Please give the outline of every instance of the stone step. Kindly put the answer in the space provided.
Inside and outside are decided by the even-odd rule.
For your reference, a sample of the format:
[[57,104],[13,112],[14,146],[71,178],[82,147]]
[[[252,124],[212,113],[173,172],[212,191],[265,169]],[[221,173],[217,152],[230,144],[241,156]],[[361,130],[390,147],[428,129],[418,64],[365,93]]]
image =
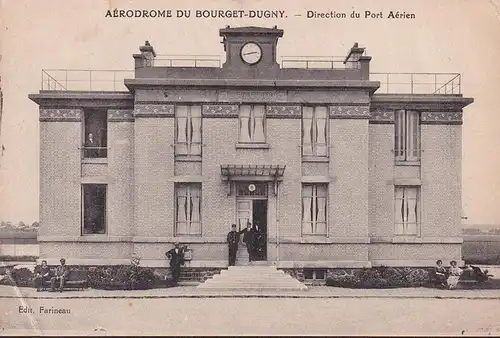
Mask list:
[[226,270],[222,270],[220,274],[214,276],[198,286],[198,289],[223,290],[307,290],[306,286],[288,274],[281,270],[277,270],[276,267],[267,265],[261,265],[257,266],[231,266]]
[[266,287],[244,286],[239,285],[237,286],[206,286],[206,284],[200,284],[197,289],[205,290],[222,291],[226,291],[230,290],[235,291],[308,291],[306,286],[301,287],[295,286],[278,286]]

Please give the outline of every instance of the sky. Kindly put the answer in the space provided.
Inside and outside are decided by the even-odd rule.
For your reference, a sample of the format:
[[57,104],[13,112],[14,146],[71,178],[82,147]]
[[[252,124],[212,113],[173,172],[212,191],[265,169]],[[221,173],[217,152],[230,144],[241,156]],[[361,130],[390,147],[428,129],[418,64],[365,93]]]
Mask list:
[[[500,0],[408,1],[339,1],[271,1],[227,0],[207,1],[173,0],[169,1],[25,0],[0,0],[0,52],[2,56],[0,64],[4,102],[0,141],[6,149],[0,159],[0,220],[32,222],[38,220],[39,204],[39,126],[37,105],[28,99],[28,94],[40,91],[42,69],[133,69],[133,53],[148,39],[158,54],[186,54],[223,55],[218,29],[228,26],[277,26],[285,31],[278,45],[278,56],[321,56],[344,55],[356,41],[372,56],[371,72],[457,72],[462,74],[462,93],[476,101],[464,110],[462,187],[463,214],[471,224],[500,224],[500,156],[498,127],[500,123]],[[176,9],[191,9],[193,17],[196,9],[229,9],[284,10],[286,18],[271,19],[241,18],[225,19],[175,18]],[[116,9],[146,9],[173,10],[174,18],[106,18],[106,11]],[[306,19],[307,10],[319,12],[361,12],[361,19]],[[415,19],[363,19],[365,11],[387,15],[390,10],[415,14]]]

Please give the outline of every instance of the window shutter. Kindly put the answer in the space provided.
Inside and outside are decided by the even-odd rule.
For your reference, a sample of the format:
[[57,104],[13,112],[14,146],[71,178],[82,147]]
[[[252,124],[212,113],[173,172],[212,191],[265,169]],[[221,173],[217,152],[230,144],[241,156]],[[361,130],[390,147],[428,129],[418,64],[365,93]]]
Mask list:
[[400,235],[404,234],[404,211],[405,207],[404,198],[404,188],[400,187],[396,187],[395,190],[395,233],[396,235]]
[[419,113],[416,111],[407,111],[406,126],[407,127],[406,132],[406,143],[407,145],[406,150],[407,154],[406,156],[406,160],[411,161],[417,161],[419,158]]
[[302,152],[304,156],[309,156],[313,154],[313,150],[312,146],[313,142],[313,124],[312,126],[313,111],[312,107],[303,107],[302,110]]
[[265,142],[265,110],[263,105],[255,105],[253,111],[254,122],[253,127],[254,132],[252,134],[254,142],[263,143]]
[[316,151],[316,155],[321,156],[327,156],[327,149],[328,151],[327,144],[327,111],[326,107],[317,107],[315,110],[315,119],[316,131],[315,135]]
[[251,140],[251,121],[250,117],[251,107],[247,105],[241,105],[240,107],[239,118],[239,135],[240,139],[239,141],[243,143],[249,143]]
[[190,143],[191,147],[190,154],[195,155],[201,155],[202,128],[201,106],[192,106],[191,109],[191,138]]
[[176,128],[177,128],[176,139],[176,154],[187,154],[188,150],[188,106],[176,106],[176,119],[177,123]]
[[417,187],[406,187],[406,197],[407,211],[408,213],[406,233],[408,235],[417,235],[417,220],[418,222],[417,213],[418,210],[417,207],[418,202],[417,197]]
[[400,110],[395,112],[395,144],[394,148],[395,154],[395,159],[399,161],[405,161],[405,141],[404,143],[405,137],[405,110]]

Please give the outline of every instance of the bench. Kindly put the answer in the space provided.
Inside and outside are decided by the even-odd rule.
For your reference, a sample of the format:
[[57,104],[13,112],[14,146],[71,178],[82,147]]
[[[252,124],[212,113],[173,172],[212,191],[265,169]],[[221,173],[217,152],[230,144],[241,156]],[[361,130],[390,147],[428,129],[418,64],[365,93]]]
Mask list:
[[[88,287],[87,278],[87,272],[82,270],[70,270],[68,276],[64,284],[64,290],[82,290]],[[50,280],[44,280],[42,284],[42,290],[46,290],[51,288],[51,284]],[[55,275],[55,269],[51,269],[51,277]],[[56,281],[56,289],[60,286]]]

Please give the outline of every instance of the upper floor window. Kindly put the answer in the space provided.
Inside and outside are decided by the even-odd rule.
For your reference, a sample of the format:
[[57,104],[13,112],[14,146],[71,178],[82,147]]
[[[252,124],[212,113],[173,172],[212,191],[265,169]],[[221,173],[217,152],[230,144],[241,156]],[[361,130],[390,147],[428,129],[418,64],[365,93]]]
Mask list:
[[107,184],[82,184],[82,203],[83,225],[82,231],[84,235],[89,234],[106,234],[106,198]]
[[419,112],[407,110],[400,110],[395,112],[395,157],[396,161],[418,161],[420,158],[420,139],[419,116]]
[[410,235],[414,236],[418,234],[419,214],[419,187],[415,186],[395,186],[395,235]]
[[103,158],[107,157],[107,110],[86,110],[84,113],[84,119],[83,134],[85,138],[83,142],[83,158]]
[[328,206],[327,201],[327,196],[328,188],[327,184],[303,184],[302,189],[302,233],[305,235],[326,235],[327,231],[327,210]]
[[176,197],[175,209],[176,213],[175,226],[175,236],[192,235],[201,235],[201,184],[197,183],[183,183],[181,184],[177,184],[175,193]]
[[240,105],[239,112],[239,143],[265,143],[266,141],[265,109],[265,105]]
[[176,106],[175,116],[176,124],[175,155],[201,155],[202,123],[201,106]]
[[302,108],[302,155],[307,156],[328,157],[328,127],[327,125],[328,119],[327,107],[310,107],[306,106]]

